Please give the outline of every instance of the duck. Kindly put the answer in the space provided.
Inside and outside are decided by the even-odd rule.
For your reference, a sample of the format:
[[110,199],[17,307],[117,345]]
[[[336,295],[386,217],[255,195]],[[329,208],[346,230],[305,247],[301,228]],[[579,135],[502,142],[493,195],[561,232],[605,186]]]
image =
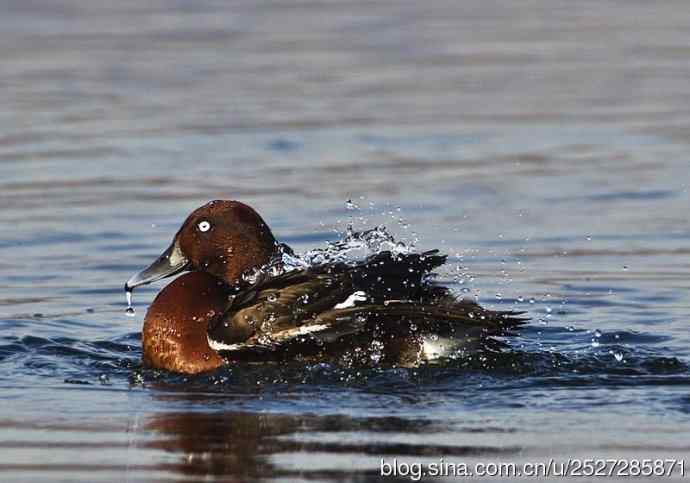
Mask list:
[[278,242],[264,219],[249,205],[233,200],[213,200],[193,211],[182,224],[168,248],[151,264],[128,279],[124,288],[129,297],[135,288],[179,275],[158,293],[146,312],[142,331],[143,365],[147,367],[185,374],[198,374],[236,363],[285,362],[289,361],[414,366],[449,352],[471,350],[490,344],[504,344],[495,337],[513,335],[527,320],[521,312],[487,310],[472,300],[460,299],[449,288],[433,281],[433,270],[443,265],[448,257],[434,250],[417,253],[402,253],[384,250],[357,261],[331,261],[297,265],[284,262],[297,257],[288,245]]

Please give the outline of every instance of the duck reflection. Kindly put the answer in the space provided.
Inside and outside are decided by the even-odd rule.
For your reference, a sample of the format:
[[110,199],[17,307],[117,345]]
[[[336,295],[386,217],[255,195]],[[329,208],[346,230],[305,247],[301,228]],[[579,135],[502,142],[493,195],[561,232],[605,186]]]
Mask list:
[[[267,478],[302,478],[335,481],[353,481],[376,480],[380,477],[378,463],[381,457],[405,456],[410,457],[468,456],[515,452],[517,448],[480,447],[472,444],[448,445],[430,444],[434,433],[448,432],[447,426],[428,421],[410,420],[395,417],[373,418],[352,418],[345,416],[294,415],[239,412],[199,413],[195,411],[153,415],[146,424],[146,429],[163,436],[150,442],[147,446],[178,455],[177,461],[164,467],[186,480],[215,479],[221,476],[223,481],[242,481]],[[467,437],[472,434],[458,434],[459,440],[468,443]],[[410,435],[401,441],[399,435]],[[386,433],[397,435],[390,438]]]
[[[177,462],[165,467],[188,479],[223,477],[238,481],[276,477],[288,478],[301,477],[324,480],[338,481],[364,479],[378,476],[378,469],[373,464],[358,470],[337,459],[337,454],[344,454],[349,458],[353,453],[367,455],[390,452],[391,448],[362,444],[343,444],[330,437],[323,441],[300,438],[300,433],[326,432],[331,433],[372,430],[392,431],[411,430],[411,425],[418,431],[429,423],[410,422],[394,418],[377,419],[373,425],[364,420],[356,420],[341,416],[324,416],[266,414],[229,412],[223,413],[202,413],[186,412],[156,415],[146,423],[146,429],[165,436],[161,439],[151,442],[148,447],[180,455]],[[315,453],[333,455],[333,465],[328,469],[307,470],[290,465],[284,466],[273,462],[273,456],[302,453],[304,459],[297,459],[306,462]]]
[[152,443],[148,446],[181,455],[177,462],[171,469],[181,475],[192,476],[222,475],[252,478],[259,478],[277,474],[277,470],[270,461],[271,454],[281,450],[279,441],[274,437],[294,432],[299,428],[300,422],[294,418],[278,415],[243,413],[200,413],[187,412],[156,415],[145,424],[147,429],[166,436]]

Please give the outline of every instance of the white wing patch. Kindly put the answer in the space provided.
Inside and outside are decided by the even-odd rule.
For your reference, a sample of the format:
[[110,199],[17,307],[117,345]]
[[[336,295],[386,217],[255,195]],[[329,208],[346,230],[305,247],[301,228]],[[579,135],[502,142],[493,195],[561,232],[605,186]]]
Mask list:
[[241,343],[239,344],[227,344],[214,340],[207,336],[207,340],[210,347],[215,351],[230,351],[239,350],[243,348],[251,347],[254,345],[249,345]]
[[352,307],[358,302],[367,300],[367,296],[365,292],[361,291],[358,291],[353,293],[344,301],[334,306],[333,309],[343,309]]
[[301,335],[305,335],[313,332],[317,332],[329,328],[330,326],[326,324],[315,324],[313,325],[306,325],[302,326],[292,329],[286,331],[288,336]]
[[[332,327],[327,324],[310,324],[285,330],[272,334],[269,339],[273,343],[281,343],[298,336],[305,335],[325,330]],[[270,346],[270,344],[263,344],[254,337],[243,343],[227,344],[212,339],[207,335],[208,345],[215,351],[234,351],[251,348]]]

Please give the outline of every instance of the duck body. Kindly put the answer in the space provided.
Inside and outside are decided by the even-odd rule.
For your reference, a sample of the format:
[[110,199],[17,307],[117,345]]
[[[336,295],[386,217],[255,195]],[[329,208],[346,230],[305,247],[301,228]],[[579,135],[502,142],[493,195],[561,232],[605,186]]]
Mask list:
[[276,242],[264,221],[249,206],[233,201],[214,201],[196,210],[185,222],[168,250],[148,268],[133,276],[126,284],[126,290],[184,271],[189,271],[174,280],[159,293],[146,313],[142,335],[144,362],[147,366],[183,373],[205,372],[236,361],[298,360],[355,363],[389,363],[395,365],[415,365],[443,352],[442,347],[476,348],[492,336],[509,335],[526,321],[518,313],[489,311],[470,301],[457,300],[450,290],[431,281],[428,275],[447,260],[435,250],[417,254],[403,254],[383,251],[358,262],[327,263],[288,269],[282,265],[282,256],[289,248]]

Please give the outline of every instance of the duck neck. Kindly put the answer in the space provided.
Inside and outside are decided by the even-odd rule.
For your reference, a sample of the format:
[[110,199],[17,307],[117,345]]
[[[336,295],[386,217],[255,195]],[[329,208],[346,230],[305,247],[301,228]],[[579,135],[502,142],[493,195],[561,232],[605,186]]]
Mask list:
[[217,260],[210,264],[208,269],[209,273],[215,274],[224,280],[227,285],[232,286],[247,279],[252,274],[271,264],[281,256],[280,246],[271,235],[270,239],[265,240],[260,243],[252,242],[242,244],[242,249],[235,249],[229,260],[225,263],[221,260]]

